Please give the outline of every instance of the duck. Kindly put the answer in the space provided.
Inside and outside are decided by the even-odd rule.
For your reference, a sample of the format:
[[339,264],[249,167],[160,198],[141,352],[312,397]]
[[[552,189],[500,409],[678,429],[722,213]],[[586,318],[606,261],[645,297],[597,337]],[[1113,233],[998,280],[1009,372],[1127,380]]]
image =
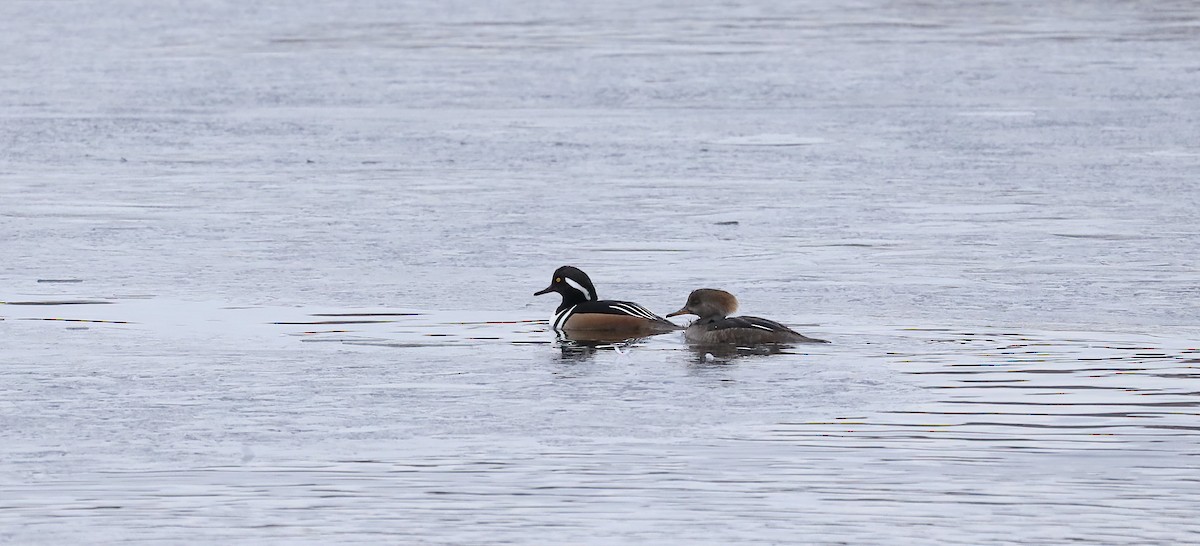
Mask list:
[[797,332],[778,322],[758,317],[748,316],[728,317],[738,309],[738,300],[730,293],[723,290],[705,288],[692,291],[689,296],[685,305],[679,310],[665,316],[670,317],[689,314],[700,317],[686,328],[684,336],[688,343],[706,345],[723,345],[728,344],[751,345],[800,343],[830,343],[825,340],[811,338]]
[[573,339],[594,340],[615,340],[650,336],[680,330],[681,327],[636,303],[616,300],[599,300],[597,292],[589,276],[577,267],[566,265],[555,270],[550,285],[533,294],[537,296],[557,291],[563,298],[550,324],[553,331],[566,334]]

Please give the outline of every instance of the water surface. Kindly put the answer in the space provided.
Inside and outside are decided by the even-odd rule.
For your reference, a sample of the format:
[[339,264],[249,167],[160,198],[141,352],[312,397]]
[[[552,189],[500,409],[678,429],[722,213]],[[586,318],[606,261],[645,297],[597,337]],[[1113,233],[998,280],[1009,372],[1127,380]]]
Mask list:
[[[0,326],[0,542],[167,541],[518,543],[740,542],[1177,543],[1197,541],[1200,363],[1197,278],[1200,145],[1200,12],[1186,3],[1062,6],[1020,2],[936,7],[917,2],[802,5],[453,6],[419,2],[165,5],[124,0],[106,3],[13,1],[0,10]],[[595,349],[559,343],[544,325],[558,301],[532,296],[564,262],[589,271],[602,296],[633,300],[661,313],[678,308],[692,288],[720,287],[738,294],[745,313],[776,319],[832,344],[732,357],[693,351],[676,334]]]

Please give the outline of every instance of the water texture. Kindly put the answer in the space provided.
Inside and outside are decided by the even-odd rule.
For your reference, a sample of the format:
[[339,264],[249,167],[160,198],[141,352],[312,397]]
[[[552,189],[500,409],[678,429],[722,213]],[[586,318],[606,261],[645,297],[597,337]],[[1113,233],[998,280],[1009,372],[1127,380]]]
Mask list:
[[[1200,188],[1200,9],[1190,3],[899,2],[507,4],[416,2],[11,2],[0,3],[0,386],[0,543],[145,542],[628,543],[1183,543],[1200,541],[1200,418]],[[710,354],[687,347],[678,333],[597,348],[564,343],[546,330],[557,296],[532,297],[565,262],[589,271],[602,297],[633,300],[661,313],[677,309],[694,287],[724,288],[740,296],[744,313],[773,318],[832,344],[796,347],[779,354]]]

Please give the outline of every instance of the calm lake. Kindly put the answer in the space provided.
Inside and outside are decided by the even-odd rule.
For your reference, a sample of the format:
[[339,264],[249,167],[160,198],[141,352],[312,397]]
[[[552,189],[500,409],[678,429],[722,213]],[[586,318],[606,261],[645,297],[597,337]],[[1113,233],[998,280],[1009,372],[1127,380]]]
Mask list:
[[[349,1],[165,3],[9,0],[0,4],[0,390],[0,544],[124,542],[551,544],[1187,543],[1200,541],[1200,108],[1200,6],[1184,2],[1080,4],[1024,1],[941,5],[916,1],[583,4]],[[743,313],[772,318],[832,344],[796,347],[777,354],[716,355],[688,347],[678,333],[597,348],[562,342],[547,327],[559,297],[534,295],[563,263],[587,270],[602,297],[635,301],[660,314],[678,309],[693,288],[724,288],[740,297]]]

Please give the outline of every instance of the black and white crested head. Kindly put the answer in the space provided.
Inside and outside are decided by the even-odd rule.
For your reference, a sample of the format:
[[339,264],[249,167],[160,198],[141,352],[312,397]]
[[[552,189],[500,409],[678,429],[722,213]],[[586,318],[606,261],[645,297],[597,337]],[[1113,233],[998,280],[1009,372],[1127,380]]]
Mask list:
[[595,288],[587,274],[573,266],[562,266],[555,271],[550,285],[544,289],[533,294],[540,295],[555,291],[563,296],[562,308],[588,301],[597,301],[598,297]]
[[738,304],[736,299],[731,293],[716,289],[698,289],[691,292],[685,305],[678,311],[668,314],[668,317],[686,314],[698,315],[701,319],[714,318],[724,318],[737,310]]

